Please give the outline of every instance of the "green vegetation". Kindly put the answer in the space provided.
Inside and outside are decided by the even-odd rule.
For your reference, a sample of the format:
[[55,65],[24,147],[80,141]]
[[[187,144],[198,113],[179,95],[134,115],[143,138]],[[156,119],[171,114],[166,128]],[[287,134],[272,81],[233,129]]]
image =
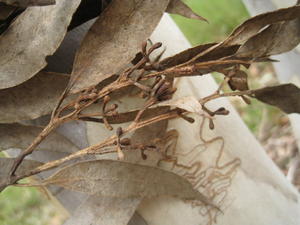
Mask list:
[[180,16],[174,15],[173,17],[176,22],[187,38],[191,43],[193,45],[201,44],[202,43],[215,42],[219,41],[223,39],[238,25],[248,18],[249,16],[241,0],[185,0],[185,4],[186,3],[197,13],[208,20],[209,24],[203,21],[198,21],[184,18]]
[[27,188],[9,187],[1,193],[0,198],[0,225],[48,225],[58,224],[55,221],[57,217],[54,207],[48,202],[46,198],[42,196],[38,190],[34,188]]

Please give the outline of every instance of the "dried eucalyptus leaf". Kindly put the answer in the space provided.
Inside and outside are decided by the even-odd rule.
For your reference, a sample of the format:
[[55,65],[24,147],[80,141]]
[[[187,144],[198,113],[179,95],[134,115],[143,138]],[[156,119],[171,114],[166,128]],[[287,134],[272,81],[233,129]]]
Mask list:
[[1,23],[1,22],[9,17],[13,12],[14,11],[16,10],[16,7],[6,5],[2,5],[2,3],[0,3],[0,25]]
[[152,1],[144,0],[114,0],[100,16],[88,33],[84,39],[81,47],[76,57],[72,74],[72,92],[77,92],[87,87],[95,85],[116,73],[131,61],[139,50],[142,42],[148,38],[158,23],[168,4],[168,0],[156,0]]
[[75,0],[71,1],[67,0],[57,0],[56,5],[44,7],[31,7],[27,9],[11,24],[9,29],[0,36],[0,89],[12,87],[22,83],[29,79],[39,72],[46,64],[45,56],[52,55],[59,46],[65,35],[73,14],[80,2],[80,0]]
[[254,97],[257,99],[265,103],[275,106],[279,108],[283,111],[287,113],[300,113],[300,90],[296,85],[292,84],[285,84],[277,86],[263,88],[256,91],[255,90]]
[[272,55],[280,54],[291,50],[297,46],[300,42],[300,19],[290,21],[277,23],[271,25],[256,35],[251,38],[237,51],[236,56],[238,57],[255,58],[266,57]]
[[170,0],[170,2],[166,10],[167,13],[176,14],[192,19],[196,19],[206,21],[207,23],[207,19],[204,18],[197,14],[182,1],[180,0]]
[[90,196],[83,204],[78,207],[71,217],[64,225],[108,225],[106,224],[113,225],[127,225],[135,210],[138,206],[141,200],[138,198],[110,198],[95,196]]
[[[0,124],[0,151],[5,150],[11,148],[26,149],[38,135],[42,130],[42,128],[33,126],[26,126],[18,124]],[[42,143],[37,146],[37,150],[53,152],[57,152],[70,153],[74,152],[78,150],[78,148],[66,138],[56,132],[52,132]]]
[[[175,55],[162,60],[158,65],[158,70],[162,70],[181,64],[186,62],[202,52],[217,44],[218,43],[210,43],[208,44],[200,45],[183,51]],[[224,57],[233,55],[238,49],[239,47],[238,45],[234,45],[232,46],[222,46],[209,53],[202,57],[201,57],[195,61],[197,62],[201,62],[215,60],[219,59]]]
[[[14,158],[0,158],[0,187],[2,187],[1,183],[5,183],[6,179],[8,179],[8,174],[9,174],[11,169],[14,162]],[[42,165],[42,163],[36,161],[30,160],[26,160],[25,158],[21,164],[16,172],[17,177],[18,176],[23,174],[29,171],[30,170]]]
[[54,185],[61,186],[67,189],[86,193],[93,195],[120,198],[151,198],[164,195],[175,197],[187,200],[198,200],[204,203],[210,204],[208,199],[199,192],[193,189],[191,184],[183,178],[173,173],[158,168],[134,164],[125,162],[108,160],[97,160],[78,163],[65,167],[44,181],[43,182],[44,185]]
[[180,53],[174,55],[166,58],[159,62],[159,69],[162,70],[178,65],[184,63],[200,53],[208,49],[218,43],[209,43],[207,44],[199,45],[185,50],[180,52]]
[[247,67],[250,65],[247,61],[235,60],[224,60],[220,59],[222,60],[215,60],[193,64],[185,66],[182,66],[174,68],[170,68],[164,71],[165,75],[171,78],[185,76],[197,76],[207,74],[213,72],[218,71],[242,64],[243,65]]
[[65,88],[69,80],[69,76],[64,75],[55,73],[40,72],[40,73],[26,82],[22,84],[12,88],[0,90],[0,123],[12,123],[23,120],[29,120],[34,119],[47,114],[51,112],[56,104],[61,94]]
[[[0,192],[6,188],[10,178],[9,175],[10,172],[15,159],[13,158],[0,158]],[[30,170],[42,165],[42,163],[36,161],[30,160],[25,159],[18,168],[15,175],[20,176],[24,174]]]
[[299,156],[296,156],[291,160],[288,172],[287,177],[290,182],[295,185],[299,192],[300,188],[300,160]]
[[2,2],[6,4],[20,7],[37,6],[43,6],[52,5],[56,3],[56,1],[54,0],[0,0],[0,2]]
[[264,13],[251,18],[247,20],[235,29],[232,33],[223,43],[223,44],[228,45],[233,45],[237,44],[241,45],[245,43],[247,40],[255,35],[263,28],[268,25],[280,22],[288,21],[293,20],[300,17],[300,5],[298,5],[291,7],[287,8],[279,9],[275,11]]
[[68,28],[70,30],[94,18],[95,18],[100,15],[100,14],[104,9],[103,4],[101,1],[97,0],[84,0],[83,2],[82,0],[78,8],[74,14],[71,22]]
[[148,225],[148,224],[145,220],[139,213],[135,212],[134,214],[128,223],[128,225]]

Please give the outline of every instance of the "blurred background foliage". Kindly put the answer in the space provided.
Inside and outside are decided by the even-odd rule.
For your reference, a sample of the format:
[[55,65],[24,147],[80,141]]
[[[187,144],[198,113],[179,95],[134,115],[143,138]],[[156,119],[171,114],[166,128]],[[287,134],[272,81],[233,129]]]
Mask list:
[[[249,16],[241,0],[184,0],[196,13],[208,19],[209,23],[184,18],[177,15],[171,15],[179,27],[193,46],[204,43],[221,41],[238,25],[248,18]],[[59,225],[66,218],[65,214],[60,213],[56,205],[52,203],[37,188],[25,188],[9,187],[0,196],[0,225]],[[278,109],[253,100],[251,105],[247,105],[237,98],[231,100],[246,123],[260,141],[264,144],[266,149],[271,148],[275,146],[267,147],[271,137],[278,139],[278,137],[272,134],[277,134],[284,130],[284,133],[279,135],[287,137],[288,144],[294,141],[290,138],[291,134],[289,124],[287,118]],[[250,86],[252,88],[256,88],[267,85],[274,84],[276,81],[271,64],[259,64],[251,67],[248,73]],[[293,154],[293,150],[286,150],[286,148],[279,146],[279,153],[269,150],[273,154],[270,154],[271,158],[275,160],[284,171],[286,164],[280,162],[282,161],[286,162],[286,158]],[[221,75],[217,73],[213,75],[218,83],[223,79]],[[279,145],[287,145],[287,142],[281,143],[280,141]],[[286,129],[281,128],[288,127]]]
[[185,18],[178,15],[173,15],[173,18],[192,45],[196,45],[211,42],[217,42],[223,40],[226,36],[230,34],[233,29],[249,17],[249,15],[246,9],[241,0],[184,0],[185,3],[192,8],[194,12],[200,15],[208,20],[210,22],[206,23],[204,22]]

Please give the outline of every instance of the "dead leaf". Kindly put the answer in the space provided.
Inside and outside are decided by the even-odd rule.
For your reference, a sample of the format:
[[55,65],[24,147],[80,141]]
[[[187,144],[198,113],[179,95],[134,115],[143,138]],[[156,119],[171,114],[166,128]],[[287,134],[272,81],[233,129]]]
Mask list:
[[148,224],[145,220],[139,213],[135,212],[135,213],[132,217],[128,223],[128,225],[148,225]]
[[[158,65],[158,70],[162,70],[185,63],[197,55],[212,47],[216,45],[218,43],[210,43],[208,44],[200,45],[183,51],[175,55],[162,60]],[[239,46],[240,45],[235,45],[233,46],[221,46],[213,51],[200,58],[195,61],[197,62],[201,62],[215,60],[228,56],[232,55],[238,50]]]
[[[11,168],[14,161],[14,158],[0,158],[0,180],[7,176]],[[36,161],[30,160],[24,160],[18,169],[16,175],[20,175],[24,173],[25,172],[27,172],[32,169],[36,167],[41,165],[42,163]]]
[[52,55],[59,46],[64,37],[73,14],[80,2],[80,0],[75,0],[71,1],[67,0],[57,0],[56,5],[44,7],[30,7],[20,15],[0,37],[0,89],[12,87],[22,83],[34,76],[46,65],[45,56]]
[[71,90],[73,92],[77,92],[83,89],[97,84],[118,72],[134,58],[136,53],[140,50],[141,43],[148,38],[158,23],[168,4],[168,0],[156,0],[152,1],[144,0],[114,0],[100,16],[88,33],[84,39],[81,47],[75,59],[72,75],[72,84],[75,83]]
[[63,168],[47,179],[42,182],[43,185],[54,185],[61,186],[67,189],[87,193],[91,195],[121,198],[153,198],[159,196],[166,195],[187,200],[198,200],[206,204],[210,204],[208,199],[199,192],[193,189],[191,184],[183,178],[171,172],[153,167],[139,165],[125,162],[108,160],[98,160],[94,161],[88,161],[74,164]]
[[263,88],[254,92],[254,97],[259,100],[265,103],[275,106],[279,108],[283,111],[287,113],[300,113],[300,90],[296,85],[292,84],[285,84],[277,86]]
[[68,28],[70,30],[90,20],[99,16],[100,14],[105,8],[101,0],[84,0],[83,2],[82,0],[78,8],[74,14],[72,18],[72,20]]
[[71,217],[64,225],[108,225],[106,224],[113,225],[127,225],[135,210],[138,206],[140,202],[140,198],[111,198],[95,196],[90,196],[83,204],[78,207]]
[[232,33],[222,44],[225,45],[240,45],[244,44],[247,40],[255,35],[262,29],[266,26],[272,24],[280,22],[288,21],[293,20],[300,17],[300,5],[296,5],[288,8],[284,8],[269,12],[258,15],[247,20],[236,28]]
[[[7,181],[9,178],[9,174],[15,159],[13,158],[0,158],[0,193],[6,186]],[[15,174],[18,176],[24,174],[30,170],[42,165],[42,163],[35,161],[31,160],[27,160],[25,159],[19,167]]]
[[[42,128],[33,126],[26,126],[18,124],[0,124],[0,151],[9,149],[11,148],[26,149],[38,135],[42,130]],[[37,151],[44,151],[55,152],[70,153],[74,152],[78,150],[78,148],[66,138],[56,132],[52,132],[37,148]]]
[[198,13],[193,12],[193,10],[186,5],[183,1],[179,0],[170,0],[170,2],[166,10],[167,13],[176,14],[192,19],[196,19],[201,20],[208,22],[207,19],[204,18],[197,14]]
[[236,54],[237,57],[256,58],[266,57],[272,55],[280,54],[291,50],[295,48],[300,42],[300,19],[290,21],[277,23],[271,25],[256,35],[251,38],[243,45],[239,49]]
[[2,3],[0,3],[0,23],[4,20],[6,20],[13,12],[14,11],[16,10],[16,7],[5,5]]
[[[47,65],[43,70],[43,71],[63,73],[71,74],[75,57],[76,51],[78,50],[83,39],[90,27],[92,26],[96,19],[93,19],[69,31],[68,32],[64,38],[58,49],[57,49],[53,55],[47,57]],[[69,29],[71,25],[70,23],[69,27]]]
[[54,3],[57,1],[53,0],[0,0],[0,2],[2,2],[6,4],[20,7],[37,6],[44,6],[56,4]]
[[292,160],[291,158],[289,165],[290,164],[288,171],[287,177],[290,182],[295,185],[299,192],[300,188],[300,161],[299,156],[295,156]]
[[189,65],[185,65],[167,69],[164,71],[164,75],[165,75],[170,78],[185,76],[197,76],[207,74],[213,72],[222,70],[227,69],[231,67],[239,65],[245,65],[243,66],[248,67],[251,61],[237,60],[226,60],[220,59],[222,60],[214,60],[205,62],[201,62]]
[[8,89],[0,90],[0,123],[12,123],[23,120],[27,120],[34,119],[47,114],[51,112],[56,104],[61,94],[65,88],[69,80],[69,76],[64,75],[55,73],[40,72],[39,74],[26,82],[20,85],[13,88]]

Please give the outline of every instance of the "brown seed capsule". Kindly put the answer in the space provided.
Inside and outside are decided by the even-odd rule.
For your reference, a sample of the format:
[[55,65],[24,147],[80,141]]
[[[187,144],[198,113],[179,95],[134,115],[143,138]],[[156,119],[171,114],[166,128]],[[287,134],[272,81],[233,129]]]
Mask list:
[[160,42],[158,42],[153,45],[151,47],[148,52],[148,54],[150,54],[156,49],[160,48],[162,45],[162,43]]
[[247,78],[248,76],[244,71],[238,70],[237,72],[236,70],[233,76],[232,74],[228,83],[231,89],[233,90],[237,90],[242,91],[249,90]]
[[127,146],[131,144],[131,140],[128,138],[124,138],[120,140],[120,144],[123,145]]
[[113,104],[111,105],[105,109],[105,113],[108,113],[114,111],[118,108],[118,105],[117,104]]
[[147,46],[147,41],[144,41],[142,44],[142,53],[145,54],[146,54]]
[[93,99],[97,97],[99,95],[96,93],[92,93],[88,95],[87,96],[88,99]]
[[117,146],[117,150],[118,160],[124,160],[125,156],[121,148],[119,147],[121,146]]
[[214,124],[212,119],[209,119],[209,127],[212,131],[214,128]]
[[104,105],[105,104],[110,101],[110,97],[107,95],[106,95],[103,100]]
[[220,108],[213,113],[216,115],[228,115],[229,113],[230,112],[223,107],[222,107]]
[[194,123],[196,121],[194,119],[185,115],[181,114],[179,114],[180,117],[190,123]]
[[121,127],[118,127],[116,131],[117,136],[120,137],[123,133],[123,131]]
[[144,150],[141,150],[141,156],[143,160],[146,160],[147,158],[147,156],[144,152]]

